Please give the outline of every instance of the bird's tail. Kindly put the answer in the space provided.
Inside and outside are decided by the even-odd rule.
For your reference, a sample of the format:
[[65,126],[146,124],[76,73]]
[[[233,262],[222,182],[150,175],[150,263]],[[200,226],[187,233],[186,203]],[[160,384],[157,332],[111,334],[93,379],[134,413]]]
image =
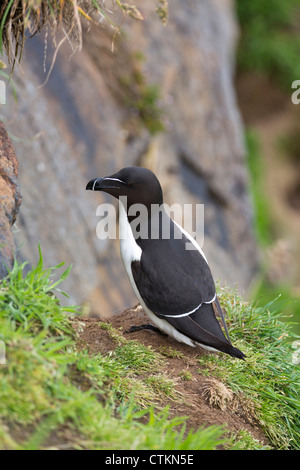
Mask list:
[[[226,337],[222,330],[220,324],[217,318],[212,304],[203,303],[197,311],[187,317],[168,318],[167,321],[173,325],[176,329],[185,334],[197,344],[201,346],[211,348],[215,350],[223,352],[240,359],[244,359],[245,355],[231,344],[222,309],[220,315],[223,322],[226,335]],[[218,303],[220,310],[221,308],[219,302]]]
[[223,312],[218,297],[216,296],[215,300],[215,304],[217,308],[217,310],[219,314],[229,343],[231,347],[230,348],[228,353],[232,356],[235,357],[245,360],[246,355],[239,350],[239,349],[232,346],[228,331]]
[[220,316],[225,332],[228,340],[231,345],[231,342],[228,331],[224,316],[223,311],[219,302],[217,295],[216,296],[214,302],[214,303],[216,306],[218,313]]
[[236,348],[231,345],[231,346],[228,351],[228,354],[232,356],[240,359],[245,360],[246,356],[242,351],[237,348]]

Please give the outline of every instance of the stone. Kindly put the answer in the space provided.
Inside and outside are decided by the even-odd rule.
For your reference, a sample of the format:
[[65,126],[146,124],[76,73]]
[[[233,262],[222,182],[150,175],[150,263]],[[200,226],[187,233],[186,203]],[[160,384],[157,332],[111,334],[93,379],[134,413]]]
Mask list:
[[[70,296],[69,303],[88,303],[95,314],[111,315],[122,311],[136,302],[120,259],[118,240],[98,240],[96,236],[96,208],[100,203],[113,201],[103,194],[84,191],[86,184],[91,178],[110,174],[125,166],[144,165],[154,170],[163,184],[166,202],[171,204],[175,202],[205,205],[204,249],[215,278],[242,291],[247,290],[253,279],[258,265],[257,248],[253,231],[252,205],[249,195],[242,122],[236,100],[233,80],[235,49],[238,31],[232,0],[203,2],[173,0],[169,4],[169,23],[164,27],[153,9],[153,0],[144,0],[143,5],[144,22],[128,19],[122,26],[125,33],[115,38],[115,53],[111,52],[112,34],[104,28],[93,27],[85,33],[82,52],[72,55],[67,42],[61,47],[47,84],[43,85],[46,75],[43,70],[43,62],[49,70],[53,54],[49,40],[45,49],[45,38],[37,36],[27,41],[21,68],[15,67],[14,75],[19,101],[14,107],[12,92],[9,88],[4,114],[11,132],[18,137],[15,146],[20,162],[20,176],[24,197],[16,236],[20,257],[34,263],[38,255],[37,245],[40,241],[46,265],[55,265],[63,261],[74,266],[68,279],[63,288]],[[157,119],[156,108],[162,109],[165,131],[153,135],[149,129],[149,119]],[[152,86],[156,86],[160,96],[156,103]]]
[[15,246],[12,228],[16,220],[21,202],[21,196],[18,179],[18,162],[11,141],[4,126],[0,121],[0,278],[7,276],[7,270],[12,268],[15,256]]

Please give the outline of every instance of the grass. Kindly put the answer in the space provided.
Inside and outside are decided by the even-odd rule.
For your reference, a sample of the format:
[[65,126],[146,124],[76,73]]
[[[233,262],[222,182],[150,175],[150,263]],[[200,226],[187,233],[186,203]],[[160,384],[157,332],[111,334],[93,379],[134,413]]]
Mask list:
[[245,135],[247,152],[247,160],[250,176],[250,197],[252,198],[255,211],[255,217],[254,224],[256,233],[256,237],[259,244],[264,247],[268,246],[273,240],[273,221],[269,203],[265,193],[264,184],[264,180],[265,170],[263,166],[263,160],[260,149],[260,142],[256,133],[252,129],[248,129]]
[[[44,269],[41,251],[39,263],[24,276],[24,264],[15,263],[13,270],[0,286],[0,339],[5,344],[7,363],[0,367],[0,449],[72,448],[79,449],[214,449],[220,445],[230,448],[262,448],[260,444],[245,432],[237,435],[226,435],[224,427],[211,427],[187,431],[184,417],[170,417],[168,408],[174,401],[184,399],[176,390],[176,382],[163,371],[163,358],[167,356],[181,358],[175,350],[158,352],[135,341],[124,339],[121,332],[104,323],[100,324],[117,345],[113,353],[89,355],[84,348],[78,348],[76,331],[73,327],[74,315],[80,310],[76,307],[62,307],[53,293],[70,272],[68,268],[56,281],[58,269]],[[279,321],[278,316],[270,314],[269,307],[257,308],[241,301],[236,294],[219,289],[222,303],[227,310],[230,332],[234,343],[248,355],[247,362],[235,361],[226,356],[204,355],[199,362],[200,373],[221,380],[236,397],[243,397],[241,403],[251,411],[251,416],[263,427],[272,447],[286,449],[300,447],[299,423],[299,370],[292,361],[292,350],[287,339],[291,337],[288,325]],[[192,380],[191,373],[178,376],[178,380]]]
[[[292,359],[292,344],[296,337],[291,331],[291,324],[281,321],[282,312],[274,309],[275,299],[269,304],[259,307],[246,303],[238,305],[239,314],[232,334],[234,343],[244,351],[247,356],[247,365],[246,369],[240,363],[234,363],[225,358],[223,364],[217,363],[214,356],[210,357],[211,364],[209,369],[214,371],[216,377],[228,384],[234,393],[242,393],[246,399],[255,416],[276,448],[300,447],[300,424],[299,420],[300,406],[299,392],[300,378],[299,367]],[[228,314],[228,319],[236,317],[237,311],[237,299],[235,294],[220,290],[219,294],[222,302]]]
[[[5,344],[7,363],[0,367],[1,378],[0,389],[0,449],[36,449],[45,447],[87,449],[212,449],[225,440],[221,438],[222,430],[216,427],[186,432],[183,417],[169,418],[168,410],[156,399],[160,394],[171,395],[173,386],[161,375],[151,376],[150,369],[159,362],[160,357],[140,344],[132,342],[121,342],[114,354],[106,356],[100,354],[90,357],[85,350],[78,350],[76,346],[76,334],[72,326],[72,317],[79,309],[60,306],[53,292],[70,271],[65,271],[59,280],[52,280],[57,270],[44,270],[41,252],[39,262],[27,275],[23,275],[24,265],[16,263],[9,277],[3,280],[0,289],[0,339]],[[143,363],[134,359],[136,354],[142,354]],[[138,376],[147,371],[147,382]],[[110,330],[114,337],[118,339],[118,332]]]
[[[245,71],[258,73],[270,79],[270,86],[279,85],[285,92],[289,101],[292,93],[291,85],[300,75],[299,57],[300,41],[298,22],[300,11],[300,0],[292,0],[288,2],[284,0],[255,0],[251,1],[237,0],[236,5],[236,10],[241,29],[241,35],[237,57],[237,71],[239,75]],[[264,181],[267,170],[264,166],[260,143],[257,133],[249,128],[246,133],[246,145],[248,152],[248,166],[251,180],[250,193],[253,200],[256,236],[259,245],[264,250],[273,244],[278,232],[276,219],[272,212],[272,205],[266,192]],[[285,316],[294,316],[294,331],[299,333],[300,305],[300,298],[293,292],[293,288],[286,283],[281,282],[276,285],[270,283],[266,277],[265,266],[262,266],[261,276],[252,294],[252,298],[258,299],[258,305],[262,307],[265,303],[277,298],[274,308],[281,310]],[[279,140],[284,154],[291,154],[296,166],[299,152],[298,138],[299,134],[296,122],[295,131]]]
[[[74,49],[81,49],[82,45],[82,22],[98,24],[104,22],[114,29],[114,36],[118,33],[125,17],[129,17],[143,21],[144,17],[140,11],[135,5],[118,0],[113,4],[104,0],[59,0],[2,0],[0,8],[0,54],[3,55],[5,51],[10,62],[20,61],[25,43],[27,30],[32,35],[39,33],[41,29],[46,27],[51,29],[54,39],[57,35],[58,31],[62,31],[64,35],[63,39],[57,44],[57,51],[66,39],[71,42]],[[163,24],[167,22],[168,8],[168,2],[165,0],[158,0],[156,11]],[[124,18],[120,23],[119,12],[122,12]]]
[[[263,159],[261,153],[261,147],[258,135],[253,130],[248,129],[246,133],[246,143],[248,156],[247,160],[250,176],[250,194],[253,200],[254,212],[254,223],[257,241],[259,245],[262,249],[266,249],[272,245],[276,239],[277,225],[275,218],[272,213],[272,209],[271,204],[266,193],[264,181],[266,170],[263,164]],[[299,334],[300,332],[299,322],[300,316],[300,298],[293,292],[293,288],[286,282],[282,281],[276,284],[268,282],[265,271],[268,267],[261,266],[261,274],[255,286],[253,286],[252,298],[257,299],[257,304],[261,307],[275,299],[273,309],[278,310],[282,312],[282,318],[292,317],[294,322],[293,330]]]

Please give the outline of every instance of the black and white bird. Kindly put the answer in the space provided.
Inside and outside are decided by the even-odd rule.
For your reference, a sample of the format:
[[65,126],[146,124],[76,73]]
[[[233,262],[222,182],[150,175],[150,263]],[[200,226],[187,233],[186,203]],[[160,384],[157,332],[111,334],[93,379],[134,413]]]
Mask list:
[[[159,330],[181,342],[191,346],[200,346],[211,351],[220,351],[241,359],[246,356],[231,344],[221,307],[216,292],[214,280],[204,254],[198,244],[186,231],[170,218],[163,206],[163,192],[157,177],[149,169],[138,167],[127,167],[110,176],[92,179],[86,186],[86,190],[103,191],[120,200],[119,224],[121,257],[132,287],[143,309]],[[132,228],[136,216],[130,215],[136,203],[145,208],[144,216],[139,213],[140,226],[138,231]],[[215,314],[215,309],[221,318],[225,335]],[[163,232],[167,225],[169,231],[167,238]],[[194,249],[186,249],[188,243],[193,243]],[[151,236],[154,231],[155,237]]]

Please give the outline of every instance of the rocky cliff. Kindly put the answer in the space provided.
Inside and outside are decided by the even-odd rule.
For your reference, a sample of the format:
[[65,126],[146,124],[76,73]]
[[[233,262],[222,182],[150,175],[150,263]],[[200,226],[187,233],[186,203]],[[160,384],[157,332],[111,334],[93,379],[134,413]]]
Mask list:
[[126,165],[144,165],[154,170],[162,182],[167,203],[201,203],[205,205],[205,235],[203,247],[215,276],[224,283],[246,289],[253,278],[257,265],[257,252],[252,227],[252,211],[248,193],[242,125],[233,87],[234,59],[237,29],[231,1],[186,1],[184,8],[179,0],[174,0],[169,7],[169,22],[164,27],[153,10],[152,1],[143,1],[144,22],[128,19],[122,28],[123,33],[114,39],[114,52],[111,51],[112,34],[104,27],[93,27],[85,32],[82,52],[73,55],[67,43],[61,48],[48,82],[41,87],[46,77],[44,65],[48,71],[54,54],[48,33],[27,40],[21,66],[14,70],[14,84],[18,97],[16,104],[13,98],[13,87],[9,85],[7,103],[1,110],[7,128],[13,136],[13,142],[20,164],[20,178],[23,200],[17,223],[15,236],[19,257],[35,262],[37,258],[37,245],[40,241],[47,266],[64,261],[73,264],[72,274],[64,287],[74,302],[89,302],[96,313],[107,315],[121,311],[135,301],[120,260],[117,240],[99,240],[96,236],[96,207],[107,200],[104,195],[84,191],[86,183],[91,178],[108,174]]
[[0,123],[0,279],[4,277],[7,273],[7,269],[12,269],[15,253],[15,249],[12,226],[14,225],[21,202],[21,196],[18,179],[18,161],[14,152],[11,141],[2,123]]

